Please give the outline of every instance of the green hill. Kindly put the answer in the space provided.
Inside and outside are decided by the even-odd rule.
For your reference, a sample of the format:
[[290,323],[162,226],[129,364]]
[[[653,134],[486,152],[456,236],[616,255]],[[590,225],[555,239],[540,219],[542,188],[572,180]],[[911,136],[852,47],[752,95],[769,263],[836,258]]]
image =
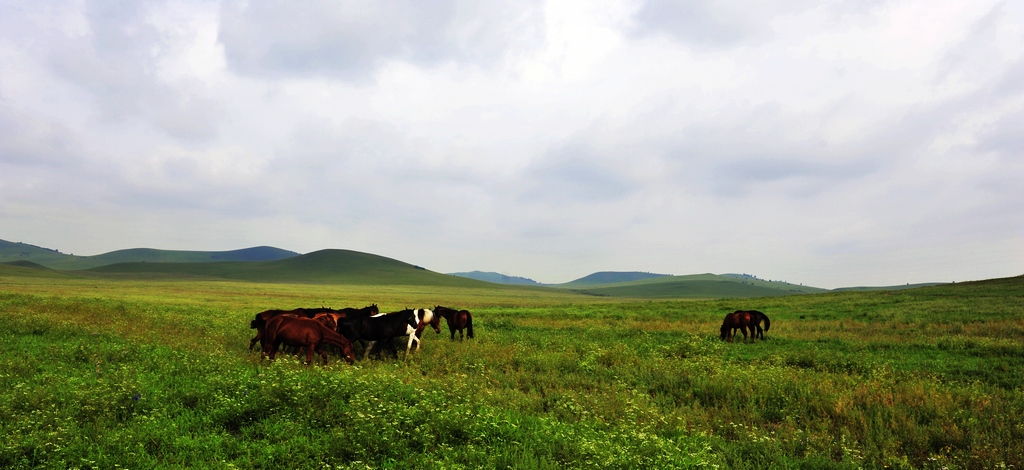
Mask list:
[[0,262],[29,261],[41,265],[49,267],[49,263],[59,262],[68,258],[77,258],[70,255],[64,254],[58,251],[18,242],[11,242],[4,240],[0,240]]
[[914,284],[910,284],[891,286],[868,286],[848,287],[832,289],[834,291],[838,292],[851,291],[885,291],[898,290],[913,289],[923,287],[929,287],[946,284],[944,283],[918,283]]
[[643,279],[637,281],[581,286],[575,286],[571,283],[559,286],[577,292],[592,295],[620,297],[647,298],[739,298],[766,297],[827,292],[823,289],[796,285],[782,282],[747,279],[711,274],[682,276],[665,276]]
[[266,282],[379,285],[414,285],[480,287],[494,287],[494,285],[475,280],[442,274],[389,258],[355,251],[330,249],[299,256],[273,261],[187,263],[122,263],[97,267],[87,270],[92,273],[140,276],[145,275],[156,275],[172,277],[191,277]]
[[451,275],[461,277],[479,280],[499,284],[511,284],[520,285],[541,286],[542,284],[528,278],[513,276],[509,276],[494,272],[489,272],[474,271],[470,272],[464,272],[450,273]]
[[34,262],[23,260],[16,261],[0,262],[0,277],[34,277],[57,278],[66,278],[71,275],[53,270]]
[[299,253],[272,247],[264,246],[228,251],[195,251],[163,250],[143,248],[120,250],[93,256],[76,256],[62,253],[58,251],[31,245],[0,240],[0,262],[16,261],[20,260],[33,262],[53,269],[68,270],[80,270],[118,263],[147,262],[182,263],[200,263],[236,261],[241,262],[267,261],[283,259],[299,256]]
[[586,286],[623,283],[635,281],[640,281],[655,278],[668,277],[668,275],[643,272],[617,272],[608,271],[604,272],[597,272],[564,284],[561,284],[557,287],[567,287],[572,288]]

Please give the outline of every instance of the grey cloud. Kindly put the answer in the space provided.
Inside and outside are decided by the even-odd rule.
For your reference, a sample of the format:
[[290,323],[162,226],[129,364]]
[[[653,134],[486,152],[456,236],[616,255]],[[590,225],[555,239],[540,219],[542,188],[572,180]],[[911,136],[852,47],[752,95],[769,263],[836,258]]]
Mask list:
[[806,8],[808,2],[753,2],[713,0],[645,0],[637,11],[633,19],[635,23],[632,34],[638,36],[653,34],[666,34],[684,43],[701,47],[727,47],[772,35],[770,20],[775,15]]
[[15,111],[0,103],[0,163],[24,166],[55,166],[64,167],[77,165],[81,158],[78,139],[68,127],[58,121]]
[[212,94],[200,82],[185,80],[174,83],[165,82],[158,75],[159,61],[162,57],[180,53],[182,45],[163,34],[146,19],[155,2],[120,2],[86,2],[85,18],[89,25],[87,36],[77,37],[55,34],[51,45],[44,53],[49,66],[56,77],[74,84],[91,95],[95,102],[97,115],[102,120],[117,123],[140,118],[168,136],[186,143],[208,142],[217,136],[221,111]]
[[300,3],[280,1],[227,2],[222,10],[220,36],[229,66],[241,74],[261,76],[328,76],[353,81],[367,80],[386,60],[401,60],[427,66],[449,61],[489,64],[502,58],[510,47],[531,45],[542,39],[543,31],[539,2],[476,2],[455,0],[378,2],[361,0],[335,1],[320,0]]
[[642,185],[633,179],[619,166],[629,163],[604,157],[594,150],[576,146],[557,149],[529,167],[521,177],[524,184],[521,198],[528,201],[541,201],[558,204],[589,203],[602,203],[626,197]]
[[813,182],[817,185],[828,185],[843,180],[861,177],[871,173],[878,168],[878,163],[867,161],[856,161],[850,162],[840,161],[801,159],[787,156],[775,155],[735,159],[721,165],[718,169],[723,178],[736,186],[741,187],[752,184],[793,180],[804,180]]

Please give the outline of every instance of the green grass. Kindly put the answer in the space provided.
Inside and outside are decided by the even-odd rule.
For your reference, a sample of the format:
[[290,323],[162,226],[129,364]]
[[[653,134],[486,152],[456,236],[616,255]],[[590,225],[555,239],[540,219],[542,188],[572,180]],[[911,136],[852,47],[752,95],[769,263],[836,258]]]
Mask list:
[[[553,290],[452,286],[278,284],[218,281],[26,276],[23,267],[0,267],[0,381],[0,468],[229,467],[233,468],[994,468],[1024,464],[1024,278],[884,292],[853,292],[750,299],[625,301]],[[455,343],[428,331],[422,351],[406,359],[306,367],[289,357],[268,365],[247,351],[251,315],[267,307],[360,306],[373,302],[388,310],[444,304],[473,310],[478,339]],[[723,314],[741,307],[762,310],[772,317],[768,340],[754,344],[722,343],[716,335]]]

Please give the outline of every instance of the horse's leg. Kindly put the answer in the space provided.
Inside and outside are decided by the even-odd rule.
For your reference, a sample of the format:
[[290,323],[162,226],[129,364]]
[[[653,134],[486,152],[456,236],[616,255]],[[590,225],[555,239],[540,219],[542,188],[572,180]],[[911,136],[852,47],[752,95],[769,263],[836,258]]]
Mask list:
[[406,350],[407,357],[410,352],[415,336],[415,333],[411,333],[407,342],[407,352]]
[[317,350],[321,357],[323,362],[323,364],[325,367],[328,363],[328,357],[323,347],[318,347]]
[[251,351],[256,342],[261,341],[263,336],[262,331],[258,331],[255,337],[251,339],[249,349]]
[[271,345],[270,360],[274,361],[280,345],[280,342],[279,342],[275,340]]
[[376,343],[376,341],[369,341],[366,346],[364,352],[364,359],[368,359],[369,355],[371,351],[374,347]]
[[[307,351],[306,358],[306,367],[310,366],[312,361],[314,349],[314,345],[310,344]],[[301,354],[302,347],[299,347],[299,350]]]

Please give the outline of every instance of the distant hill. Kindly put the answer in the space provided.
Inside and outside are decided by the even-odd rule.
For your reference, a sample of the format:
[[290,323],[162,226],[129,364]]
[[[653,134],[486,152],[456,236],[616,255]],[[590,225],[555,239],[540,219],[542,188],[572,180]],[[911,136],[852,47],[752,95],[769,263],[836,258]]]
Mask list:
[[661,276],[626,282],[586,285],[573,283],[563,284],[558,287],[585,294],[602,296],[644,298],[738,298],[767,297],[828,292],[824,289],[802,286],[781,282],[740,278],[729,276],[709,274],[682,276]]
[[330,249],[273,261],[186,263],[121,263],[91,268],[87,272],[99,274],[141,277],[150,276],[173,277],[186,277],[239,280],[243,281],[336,284],[452,286],[475,287],[494,286],[476,280],[436,273],[414,265],[376,255],[347,250]]
[[889,286],[869,286],[847,287],[832,289],[836,292],[855,291],[872,291],[895,290],[911,289],[923,287],[930,287],[939,285],[943,285],[946,283],[917,283],[911,284]]
[[609,272],[597,272],[570,282],[558,285],[560,287],[573,287],[593,285],[623,283],[644,280],[654,278],[666,277],[670,275],[641,272]]
[[18,267],[45,270],[53,270],[44,266],[34,262],[25,260],[19,260],[15,261],[11,261],[0,263],[1,264]]
[[0,277],[33,277],[56,278],[66,278],[71,276],[62,272],[54,270],[33,262],[22,260],[16,261],[0,262]]
[[541,286],[542,284],[528,278],[513,276],[508,276],[494,272],[489,272],[473,271],[469,272],[451,273],[451,275],[461,277],[499,284],[524,285]]
[[147,262],[201,263],[231,261],[246,262],[279,260],[299,256],[299,253],[272,247],[264,246],[228,251],[192,251],[164,250],[143,248],[120,250],[93,256],[76,256],[37,246],[0,240],[0,262],[21,260],[33,262],[53,269],[68,270],[79,270],[118,263]]

